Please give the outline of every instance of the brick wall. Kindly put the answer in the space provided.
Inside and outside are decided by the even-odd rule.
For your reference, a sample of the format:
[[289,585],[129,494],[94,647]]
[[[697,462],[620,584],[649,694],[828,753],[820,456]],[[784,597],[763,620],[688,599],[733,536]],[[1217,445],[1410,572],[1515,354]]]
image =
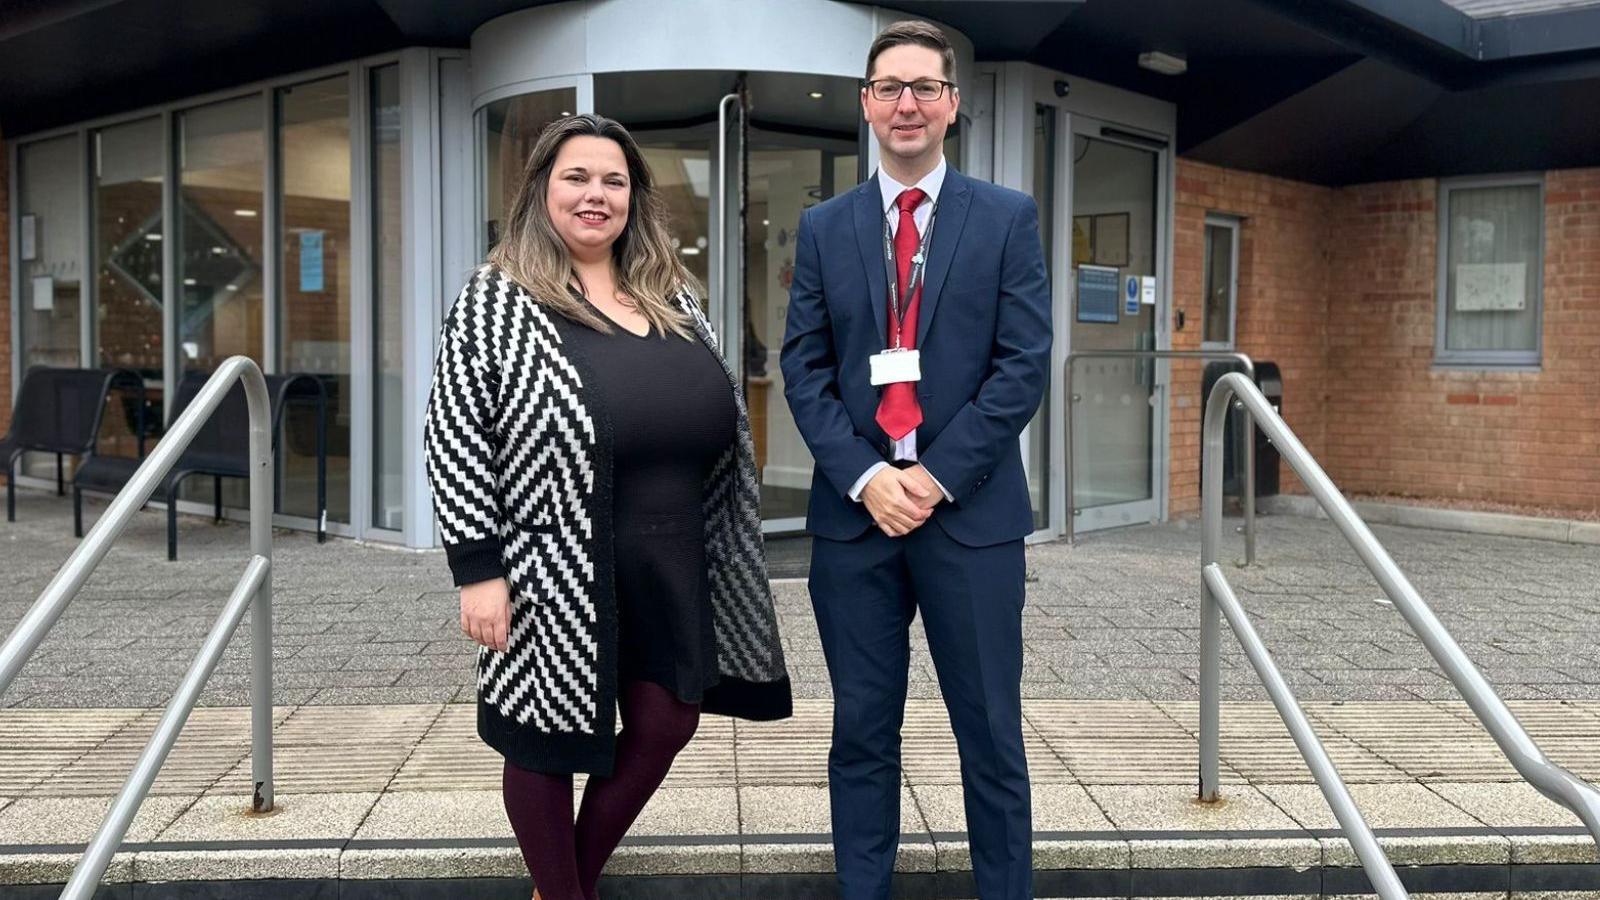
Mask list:
[[1437,182],[1428,180],[1357,186],[1341,190],[1333,222],[1337,233],[1351,238],[1332,243],[1341,292],[1330,298],[1329,375],[1338,390],[1329,402],[1330,473],[1348,491],[1586,512],[1600,510],[1600,168],[1546,172],[1544,211],[1543,355],[1540,372],[1505,372],[1440,369],[1433,367],[1436,313]]
[[[1179,160],[1176,206],[1174,307],[1185,311],[1189,325],[1174,335],[1174,348],[1199,347],[1205,214],[1217,211],[1241,216],[1238,349],[1283,366],[1286,420],[1346,492],[1520,507],[1558,514],[1600,509],[1600,168],[1545,173],[1544,354],[1540,372],[1466,371],[1434,368],[1437,254],[1437,181],[1426,179],[1328,189]],[[1192,514],[1198,507],[1199,366],[1190,364],[1174,369],[1170,492],[1172,515]],[[1284,467],[1283,490],[1303,491]]]
[[[1325,376],[1327,345],[1324,324],[1330,268],[1326,237],[1335,192],[1331,189],[1179,159],[1177,177],[1173,305],[1184,312],[1186,325],[1173,333],[1173,349],[1200,349],[1203,334],[1204,220],[1209,212],[1241,217],[1236,348],[1258,360],[1270,360],[1280,365],[1285,385],[1284,417],[1311,451],[1320,455],[1326,447]],[[1171,393],[1170,512],[1174,516],[1197,512],[1199,507],[1200,401],[1203,363],[1174,362]],[[1285,465],[1282,475],[1284,491],[1301,490]]]

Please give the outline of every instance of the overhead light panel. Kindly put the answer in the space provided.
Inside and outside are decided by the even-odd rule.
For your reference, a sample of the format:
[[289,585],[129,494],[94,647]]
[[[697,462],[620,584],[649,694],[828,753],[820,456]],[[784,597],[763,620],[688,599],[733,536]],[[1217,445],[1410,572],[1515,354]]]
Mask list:
[[1187,69],[1187,62],[1184,58],[1157,51],[1150,51],[1139,54],[1138,65],[1143,68],[1165,75],[1179,75],[1185,73]]

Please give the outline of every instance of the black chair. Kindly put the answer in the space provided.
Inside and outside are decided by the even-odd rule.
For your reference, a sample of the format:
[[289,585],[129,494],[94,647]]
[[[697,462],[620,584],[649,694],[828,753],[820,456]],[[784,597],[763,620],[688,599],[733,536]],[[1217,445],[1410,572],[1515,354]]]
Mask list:
[[140,456],[144,449],[144,382],[137,373],[126,369],[87,369],[34,367],[25,374],[13,412],[10,429],[0,441],[0,456],[5,460],[7,479],[7,521],[15,521],[16,462],[24,452],[47,452],[56,454],[57,496],[64,495],[64,455],[93,455],[110,391],[117,388],[133,391],[137,396],[138,421],[135,431]]
[[[222,520],[221,478],[249,478],[249,422],[248,405],[242,384],[236,382],[151,496],[167,503],[168,560],[176,560],[177,526],[177,495],[182,482],[192,475],[210,475],[213,479],[215,520]],[[326,393],[321,379],[309,374],[266,375],[271,411],[272,444],[275,453],[281,453],[285,406],[308,401],[315,403],[317,479],[317,542],[326,542]],[[74,534],[82,536],[82,491],[113,493],[121,491],[136,471],[141,461],[90,454],[74,478]],[[187,372],[179,382],[167,426],[169,432],[209,379],[209,373]],[[275,483],[274,498],[279,494]],[[273,471],[282,472],[280,464]]]

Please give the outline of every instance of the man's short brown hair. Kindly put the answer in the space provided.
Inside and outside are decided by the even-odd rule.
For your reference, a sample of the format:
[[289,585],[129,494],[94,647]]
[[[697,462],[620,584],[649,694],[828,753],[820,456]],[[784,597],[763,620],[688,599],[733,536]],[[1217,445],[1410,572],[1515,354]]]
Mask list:
[[957,81],[955,54],[950,41],[941,29],[926,21],[908,20],[893,23],[881,31],[871,45],[867,59],[866,78],[871,80],[876,59],[883,52],[893,47],[910,44],[929,48],[939,52],[942,60],[945,79],[953,83]]

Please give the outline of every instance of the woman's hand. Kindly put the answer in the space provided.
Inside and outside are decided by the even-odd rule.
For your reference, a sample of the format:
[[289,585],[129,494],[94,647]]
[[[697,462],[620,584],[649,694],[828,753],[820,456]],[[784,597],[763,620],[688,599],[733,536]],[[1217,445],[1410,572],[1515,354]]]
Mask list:
[[462,586],[460,591],[461,625],[463,633],[485,647],[502,652],[507,651],[511,607],[508,583],[504,578],[496,578]]

